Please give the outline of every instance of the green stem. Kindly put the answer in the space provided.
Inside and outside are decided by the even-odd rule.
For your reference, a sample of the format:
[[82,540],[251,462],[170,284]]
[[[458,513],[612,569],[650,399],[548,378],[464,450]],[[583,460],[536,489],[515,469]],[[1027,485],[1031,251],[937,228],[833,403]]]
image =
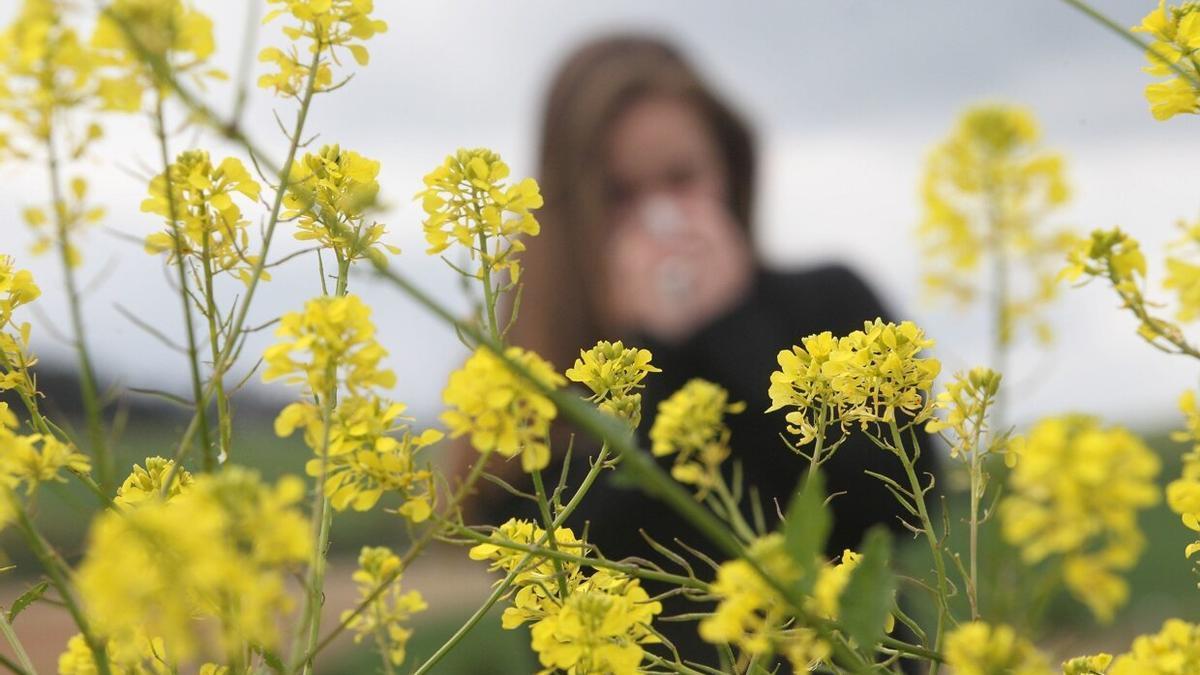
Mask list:
[[[938,615],[933,647],[935,651],[939,650],[949,616],[948,599],[948,585],[945,564],[938,539],[924,499],[924,489],[916,473],[913,461],[908,455],[898,427],[894,420],[889,425],[895,452],[902,464],[909,482],[913,497],[924,532],[929,545],[936,572],[938,596]],[[936,675],[940,662],[934,661],[930,666],[930,675]]]
[[[548,539],[548,547],[554,551],[558,550],[556,534],[557,527],[554,519],[550,512],[548,500],[540,470],[535,470],[530,474],[534,485],[537,502],[546,530],[550,535]],[[560,598],[565,601],[569,594],[568,580],[565,575],[560,560],[552,559],[553,566],[555,571]]]
[[1140,51],[1146,52],[1153,58],[1168,66],[1179,75],[1188,81],[1195,88],[1200,89],[1200,74],[1189,72],[1174,62],[1164,57],[1122,26],[1081,0],[1061,0],[1071,6],[1106,28]]
[[[211,357],[214,368],[220,356],[219,327],[219,316],[215,298],[214,283],[214,273],[212,267],[209,233],[205,232],[202,256],[204,279],[204,288]],[[230,457],[232,442],[232,421],[228,395],[225,390],[223,382],[224,373],[214,369],[211,379],[217,404],[219,461],[224,463]]]
[[[337,362],[330,364],[328,375],[329,389],[322,398],[323,437],[319,451],[320,469],[315,488],[313,512],[313,531],[314,547],[302,620],[299,626],[300,634],[305,636],[304,641],[296,639],[290,673],[301,667],[306,674],[312,666],[311,659],[299,660],[314,649],[319,637],[324,580],[327,564],[326,557],[332,523],[332,512],[325,488],[327,477],[330,434],[337,403]],[[345,297],[347,290],[350,261],[339,257],[335,293],[335,297]]]
[[23,506],[13,499],[18,526],[30,547],[66,606],[82,636],[92,653],[98,675],[111,675],[105,644],[93,633],[71,590],[69,582],[63,569],[61,560],[44,540],[30,519]]
[[57,234],[56,239],[67,297],[73,342],[80,368],[80,384],[90,448],[96,461],[100,482],[106,494],[112,494],[114,487],[114,464],[106,442],[99,391],[90,353],[87,345],[79,291],[71,253],[70,234],[66,216],[67,206],[62,193],[61,174],[53,132],[53,125],[49,125],[46,138],[50,183]]
[[[343,632],[347,629],[352,621],[370,607],[377,599],[403,572],[433,539],[440,529],[431,527],[426,530],[410,547],[401,560],[401,564],[366,596],[359,603],[356,607],[342,617],[338,625],[332,630],[304,655],[303,663],[310,664],[313,658],[330,644]],[[446,513],[455,513],[482,474],[489,455],[484,453],[472,468],[467,477],[447,506]],[[292,669],[287,672],[296,672]]]
[[[205,471],[214,471],[216,467],[207,419],[207,400],[201,394],[202,383],[188,285],[182,232],[179,227],[178,212],[172,180],[163,102],[161,92],[156,99],[155,112],[156,130],[159,143],[160,156],[163,168],[164,190],[168,208],[168,218],[172,234],[177,270],[177,279],[182,305],[187,342],[186,346],[190,371],[195,411],[199,426]],[[163,488],[167,490],[168,482]]]
[[488,248],[488,239],[486,234],[481,230],[479,234],[479,241],[481,256],[480,274],[484,293],[484,300],[489,332],[492,340],[498,344],[502,342],[496,314],[496,303],[498,299],[493,290],[491,280],[491,266]]
[[16,634],[8,618],[8,613],[2,608],[0,608],[0,632],[2,632],[17,658],[23,670],[31,675],[36,675],[36,671],[23,645]]

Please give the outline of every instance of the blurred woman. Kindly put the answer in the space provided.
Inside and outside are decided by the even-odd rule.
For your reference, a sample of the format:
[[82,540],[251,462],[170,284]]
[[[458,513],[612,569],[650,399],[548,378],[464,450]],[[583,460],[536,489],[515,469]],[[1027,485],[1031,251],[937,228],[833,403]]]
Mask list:
[[[836,264],[787,272],[764,269],[754,249],[755,146],[753,135],[738,114],[708,86],[675,48],[653,37],[621,36],[596,40],[572,54],[550,85],[542,129],[539,178],[546,206],[539,214],[543,232],[524,255],[524,287],[519,317],[510,334],[513,343],[536,351],[562,369],[598,340],[624,339],[627,346],[649,347],[661,372],[647,376],[643,399],[643,440],[659,403],[691,378],[702,377],[728,389],[731,401],[746,401],[748,411],[730,417],[732,457],[726,463],[727,474],[740,463],[746,513],[757,498],[771,528],[790,499],[807,464],[785,447],[783,413],[766,414],[770,373],[777,368],[776,355],[808,335],[827,330],[843,335],[888,312],[867,285],[848,268]],[[594,487],[571,523],[578,531],[587,522],[588,539],[608,557],[657,557],[638,530],[667,545],[681,542],[720,559],[710,543],[661,504],[607,476]],[[879,480],[863,475],[864,468],[899,476],[898,462],[860,437],[852,437],[824,467],[835,522],[827,550],[831,557],[856,546],[866,529],[877,523],[897,526],[900,509]],[[697,642],[695,623],[660,623],[685,658],[713,663],[716,651]],[[700,608],[676,598],[667,600],[665,613],[696,612]],[[584,439],[575,438],[576,473],[586,468]],[[492,502],[499,518],[530,507]]]

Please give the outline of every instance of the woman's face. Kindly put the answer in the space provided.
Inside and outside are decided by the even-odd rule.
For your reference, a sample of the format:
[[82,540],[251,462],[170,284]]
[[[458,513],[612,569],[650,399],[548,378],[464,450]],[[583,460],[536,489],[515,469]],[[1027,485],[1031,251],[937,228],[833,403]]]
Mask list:
[[616,118],[610,131],[606,162],[608,202],[612,222],[624,222],[652,197],[667,196],[683,202],[703,200],[727,203],[728,175],[711,128],[695,105],[681,96],[647,96],[632,104]]

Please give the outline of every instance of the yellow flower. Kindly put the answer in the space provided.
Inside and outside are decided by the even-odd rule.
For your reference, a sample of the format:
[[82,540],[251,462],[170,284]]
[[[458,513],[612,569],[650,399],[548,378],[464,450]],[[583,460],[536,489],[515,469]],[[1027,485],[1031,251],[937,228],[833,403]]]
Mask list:
[[994,626],[978,621],[960,624],[946,636],[944,652],[946,663],[956,675],[1049,675],[1053,673],[1048,661],[1032,644],[1017,635],[1011,627],[1003,625]]
[[1094,655],[1078,657],[1069,660],[1063,663],[1063,675],[1103,675],[1111,663],[1113,659],[1112,655],[1105,653],[1099,653]]
[[16,309],[37,299],[41,294],[30,271],[16,269],[12,257],[0,255],[0,391],[15,390],[23,396],[36,397],[35,385],[29,370],[38,360],[29,350],[31,327],[28,322],[19,323],[13,322],[13,313]]
[[1168,619],[1158,634],[1139,636],[1134,640],[1129,653],[1118,655],[1107,675],[1181,675],[1185,673],[1200,672],[1200,626],[1177,619]]
[[[118,489],[114,500],[116,504],[134,508],[144,502],[157,500],[163,497],[163,484],[174,468],[174,460],[156,456],[145,458],[144,466],[134,465],[133,470]],[[172,498],[191,488],[194,481],[193,476],[186,469],[180,468],[173,477],[171,487],[165,496],[166,500]]]
[[1065,230],[1048,228],[1045,216],[1064,205],[1069,195],[1061,156],[1040,149],[1036,122],[1031,112],[1015,106],[985,105],[966,110],[951,135],[934,149],[927,161],[921,189],[925,213],[918,228],[925,264],[924,286],[931,295],[949,296],[964,306],[986,291],[985,261],[1002,259],[1012,275],[1018,268],[1030,281],[1006,284],[1005,289],[991,289],[987,292],[1005,294],[998,331],[1002,342],[1010,342],[1020,321],[1028,321],[1039,336],[1048,337],[1050,328],[1040,313],[1057,294],[1054,267],[1073,239]]
[[275,426],[278,436],[290,436],[298,426],[304,428],[305,442],[318,454],[328,441],[328,453],[323,462],[321,455],[308,461],[305,469],[310,476],[318,476],[325,470],[325,493],[333,507],[340,511],[350,507],[358,511],[370,510],[385,492],[397,492],[405,500],[397,512],[415,522],[422,522],[431,514],[434,476],[427,468],[418,468],[416,454],[444,437],[442,432],[430,428],[416,435],[410,427],[411,418],[402,416],[406,407],[400,403],[391,403],[377,397],[351,397],[341,399],[335,409],[327,440],[319,408],[312,403],[299,402],[288,405],[276,419]]
[[1096,419],[1080,416],[1044,419],[1031,429],[1021,451],[1020,460],[1008,478],[1008,494],[998,506],[1004,539],[1021,548],[1023,560],[1030,565],[1055,555],[1064,557],[1064,580],[1069,591],[1086,604],[1100,620],[1107,621],[1128,596],[1125,583],[1116,573],[1133,568],[1145,544],[1137,523],[1138,512],[1157,503],[1160,494],[1154,480],[1159,470],[1159,459],[1140,439],[1120,427],[1102,428]]
[[[144,247],[151,254],[168,253],[169,262],[180,264],[176,249],[175,230],[179,235],[179,253],[198,262],[199,268],[209,273],[227,272],[249,285],[259,258],[249,253],[249,223],[231,197],[237,193],[253,201],[258,199],[261,188],[238,159],[230,157],[213,166],[206,151],[192,150],[180,154],[165,172],[154,177],[149,186],[150,196],[141,203],[141,210],[164,217],[168,224],[165,230],[147,236]],[[171,192],[167,193],[169,175]],[[270,279],[270,275],[264,272],[263,278]]]
[[27,270],[19,270],[15,268],[15,260],[9,256],[0,255],[0,329],[6,328],[10,325],[13,311],[21,306],[34,301],[40,296],[41,292],[35,282],[32,274]]
[[795,408],[787,414],[789,432],[800,435],[800,445],[812,442],[825,433],[825,427],[839,420],[843,427],[854,421],[864,426],[873,423],[887,423],[897,420],[897,412],[923,417],[932,384],[941,368],[937,359],[917,357],[919,353],[935,344],[912,322],[897,324],[877,320],[864,323],[864,329],[836,339],[829,333],[814,335],[778,355],[780,370],[772,372],[769,392],[772,402],[769,412],[783,408]]
[[[460,370],[453,372],[443,393],[443,401],[449,408],[440,416],[453,439],[469,434],[472,446],[481,453],[497,452],[509,458],[520,455],[523,470],[530,472],[547,467],[550,457],[549,428],[557,413],[556,406],[533,385],[520,376],[510,371],[506,364],[486,347],[479,347]],[[505,356],[521,365],[544,387],[557,388],[566,383],[550,364],[534,353],[517,347],[510,347],[505,350]]]
[[395,385],[395,374],[390,370],[381,368],[380,363],[387,353],[375,338],[375,328],[370,319],[371,309],[353,294],[342,297],[322,296],[306,302],[303,312],[288,313],[281,317],[276,335],[284,340],[264,351],[266,367],[263,377],[264,381],[284,378],[287,383],[305,385],[307,391],[321,397],[328,396],[340,382],[355,394],[377,387],[389,388]]
[[[1146,54],[1149,65],[1144,69],[1153,76],[1170,78],[1148,85],[1144,91],[1154,117],[1161,121],[1182,113],[1195,113],[1200,111],[1200,88],[1195,83],[1200,77],[1200,66],[1196,66],[1196,53],[1200,45],[1200,10],[1194,2],[1187,2],[1167,8],[1164,0],[1160,0],[1157,8],[1145,16],[1141,24],[1131,30],[1147,33],[1152,39]],[[1184,70],[1190,74],[1190,79],[1179,75],[1168,63]]]
[[197,477],[192,487],[168,501],[144,501],[137,509],[104,512],[93,521],[84,558],[78,569],[77,585],[93,626],[102,638],[125,639],[140,632],[161,637],[181,662],[189,661],[199,647],[198,636],[210,631],[224,655],[240,653],[246,643],[272,648],[278,644],[278,617],[293,607],[285,588],[285,578],[311,555],[308,521],[295,507],[304,494],[303,482],[291,476],[272,486],[263,484],[256,473],[229,466],[220,472]]
[[334,145],[326,145],[317,154],[309,153],[292,165],[292,172],[284,202],[288,210],[283,214],[286,219],[296,219],[299,232],[295,235],[298,240],[312,240],[333,251],[339,261],[349,262],[366,257],[382,259],[380,247],[394,254],[399,252],[399,248],[379,242],[386,231],[384,224],[366,221],[365,211],[375,204],[379,188],[377,178],[380,163]]
[[69,443],[65,443],[52,436],[41,434],[20,435],[10,434],[0,424],[0,443],[4,448],[3,457],[0,461],[0,470],[18,482],[23,482],[30,493],[41,483],[54,481],[65,482],[66,478],[59,474],[63,470],[86,475],[91,469],[90,459]]
[[476,275],[507,269],[513,284],[519,280],[520,268],[516,256],[525,249],[521,236],[537,236],[541,227],[531,212],[541,207],[543,203],[538,184],[530,177],[511,186],[504,181],[509,175],[509,168],[496,153],[486,149],[470,149],[461,149],[424,178],[426,188],[418,194],[427,217],[424,223],[424,232],[429,245],[428,254],[439,254],[455,243],[467,250],[472,260],[480,258],[481,268]]
[[[1200,531],[1200,409],[1195,392],[1189,389],[1180,396],[1179,406],[1185,417],[1187,430],[1176,432],[1172,435],[1173,440],[1192,443],[1192,447],[1183,457],[1183,465],[1181,476],[1167,485],[1167,502],[1172,511],[1180,515],[1184,525],[1194,531]],[[1184,554],[1189,557],[1200,550],[1200,539],[1187,546]]]
[[805,445],[814,441],[825,433],[825,428],[835,423],[841,401],[833,392],[830,381],[824,374],[824,367],[833,352],[839,349],[840,344],[830,331],[802,338],[801,344],[779,352],[776,358],[781,369],[771,374],[769,392],[772,404],[767,413],[787,407],[796,408],[785,416],[788,432],[800,436],[799,445]]
[[[710,591],[720,600],[713,613],[700,621],[698,628],[700,636],[706,643],[735,645],[744,654],[755,656],[779,653],[787,657],[796,671],[804,672],[827,658],[831,651],[830,645],[810,628],[794,625],[788,604],[746,559],[737,559],[721,563]],[[782,533],[772,533],[751,543],[748,553],[772,578],[785,585],[793,584],[803,573],[787,551]],[[832,591],[834,584],[831,577],[826,583],[826,591]]]
[[[272,5],[283,5],[266,14],[264,24],[286,14],[298,21],[299,25],[285,25],[282,32],[292,41],[287,52],[274,47],[265,48],[258,56],[261,62],[275,62],[278,72],[261,75],[258,82],[260,87],[275,89],[277,94],[296,96],[303,91],[303,83],[309,76],[314,56],[318,61],[315,77],[316,91],[326,90],[331,86],[332,72],[328,60],[324,55],[328,53],[334,63],[340,63],[339,50],[346,49],[359,65],[367,65],[369,58],[368,50],[360,43],[388,30],[386,22],[371,18],[370,14],[374,11],[373,0],[267,0]],[[302,57],[296,44],[302,40],[309,42],[304,50],[311,56]]]
[[[949,444],[951,457],[970,459],[972,453],[978,453],[980,457],[991,454],[1004,454],[1006,462],[1010,468],[1016,464],[1017,454],[1013,449],[1010,437],[1007,433],[990,434],[988,428],[988,412],[996,400],[1002,378],[1001,374],[985,367],[977,367],[968,372],[955,374],[954,378],[936,398],[933,406],[935,413],[941,413],[943,417],[932,417],[926,425],[926,431],[930,433],[940,433]],[[979,446],[981,440],[987,440],[986,446]]]
[[[98,20],[90,44],[100,55],[100,64],[106,68],[106,78],[99,91],[109,109],[134,113],[141,109],[144,91],[157,88],[166,93],[170,87],[159,79],[154,69],[143,56],[142,49],[153,60],[164,62],[175,76],[191,75],[196,78],[225,79],[224,72],[206,65],[215,48],[212,20],[183,0],[114,0],[105,7]],[[136,44],[127,37],[126,28],[134,37]]]
[[0,127],[0,157],[7,155],[19,160],[26,160],[42,154],[53,124],[60,126],[55,138],[60,151],[71,157],[79,157],[91,143],[101,136],[101,128],[94,122],[79,124],[82,134],[61,133],[65,125],[63,114],[70,111],[94,112],[100,103],[101,80],[97,76],[97,56],[79,37],[68,14],[72,6],[60,0],[23,0],[11,23],[0,32],[0,119],[11,123],[9,128]]
[[727,390],[697,377],[659,404],[656,418],[649,434],[652,454],[659,457],[674,455],[672,475],[681,482],[697,486],[699,497],[706,495],[720,479],[720,465],[729,455],[730,432],[723,419],[726,413],[741,413],[746,408],[744,403],[729,403]]
[[636,675],[644,657],[643,645],[660,642],[650,628],[653,618],[663,610],[660,602],[652,601],[638,580],[600,569],[578,585],[558,608],[548,608],[547,614],[531,626],[531,645],[544,667],[570,673],[602,675]]
[[[24,210],[23,216],[26,223],[33,231],[35,236],[31,251],[36,256],[56,249],[60,244],[65,246],[67,264],[77,268],[82,262],[82,256],[74,241],[75,235],[79,233],[87,226],[98,222],[104,218],[105,208],[89,205],[86,200],[88,189],[87,181],[81,177],[74,177],[69,182],[69,191],[62,199],[49,209],[55,213],[53,220],[48,216],[45,209],[37,207],[29,207]],[[66,236],[60,238],[59,229],[60,221]]]
[[[402,593],[400,582],[401,560],[388,547],[363,547],[358,560],[359,568],[353,573],[353,579],[357,586],[360,602],[375,596],[362,612],[356,614],[350,609],[342,613],[341,621],[349,620],[347,627],[355,633],[354,642],[358,643],[369,636],[393,666],[399,666],[405,659],[407,642],[413,631],[407,626],[413,614],[427,609],[427,605],[418,590]],[[387,590],[379,594],[379,588],[385,585]]]
[[573,367],[565,371],[566,379],[583,384],[593,393],[589,400],[596,402],[600,409],[628,421],[633,428],[639,427],[641,417],[641,394],[636,391],[644,386],[640,383],[648,373],[662,372],[650,363],[652,356],[649,350],[625,347],[621,341],[612,342],[600,341],[592,348],[581,352]]

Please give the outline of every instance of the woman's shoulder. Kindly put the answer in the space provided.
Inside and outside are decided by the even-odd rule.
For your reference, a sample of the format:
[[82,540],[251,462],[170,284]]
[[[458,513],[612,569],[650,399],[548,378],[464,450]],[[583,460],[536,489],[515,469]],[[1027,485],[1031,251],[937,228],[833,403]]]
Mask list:
[[829,262],[820,264],[794,268],[762,268],[759,273],[760,283],[763,290],[771,292],[791,292],[800,291],[806,294],[816,293],[847,297],[875,296],[864,277],[849,265],[839,262]]
[[759,291],[770,304],[779,307],[787,307],[798,313],[810,314],[823,324],[828,324],[830,329],[861,327],[861,321],[888,316],[879,297],[864,276],[849,265],[837,261],[791,269],[761,269],[759,277]]

